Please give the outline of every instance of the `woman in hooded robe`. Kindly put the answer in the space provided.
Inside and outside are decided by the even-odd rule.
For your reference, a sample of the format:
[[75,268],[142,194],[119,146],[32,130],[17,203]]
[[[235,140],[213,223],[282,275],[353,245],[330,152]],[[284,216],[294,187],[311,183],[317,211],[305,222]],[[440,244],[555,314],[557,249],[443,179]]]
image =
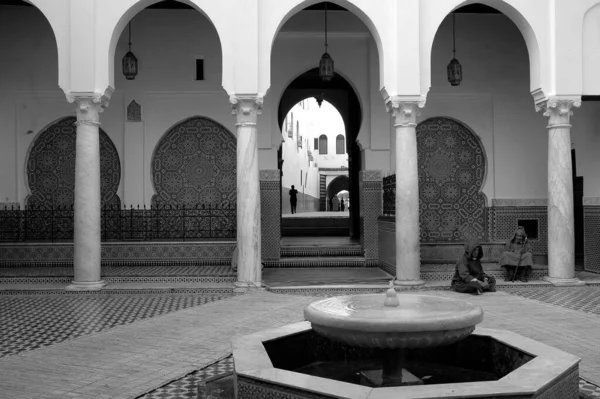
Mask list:
[[457,262],[453,279],[451,285],[454,290],[463,293],[472,293],[480,296],[484,291],[496,292],[495,286],[496,282],[494,277],[484,273],[483,268],[480,261],[483,255],[483,251],[480,242],[473,240],[465,245],[465,250],[462,259]]
[[532,268],[534,264],[533,257],[529,243],[527,241],[527,235],[523,226],[519,226],[515,232],[511,240],[506,244],[505,249],[498,263],[500,266],[505,268],[507,272],[507,281],[512,280],[517,276],[522,282],[527,282]]

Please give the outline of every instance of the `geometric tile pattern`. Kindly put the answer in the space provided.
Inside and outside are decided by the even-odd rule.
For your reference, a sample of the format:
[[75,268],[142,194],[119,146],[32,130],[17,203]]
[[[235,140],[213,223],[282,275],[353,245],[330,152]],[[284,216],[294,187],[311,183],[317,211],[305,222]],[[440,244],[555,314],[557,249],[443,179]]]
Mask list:
[[[160,266],[103,266],[101,272],[103,277],[113,277],[170,276],[235,276],[236,274],[229,265],[222,265],[220,266],[172,266],[168,267]],[[73,277],[73,267],[54,266],[56,267],[22,267],[0,268],[0,278],[23,277],[58,277],[62,276]]]
[[[29,188],[31,192],[27,199],[26,204],[28,208],[44,209],[69,206],[74,204],[75,165],[76,117],[70,116],[61,118],[40,132],[35,139],[27,160],[26,171]],[[112,141],[103,130],[99,128],[101,205],[106,206],[120,206],[120,200],[116,193],[120,183],[121,171],[118,153]]]
[[137,295],[98,295],[56,296],[40,295],[0,296],[0,357],[7,356],[51,345],[84,335],[96,333],[121,325],[132,323],[136,321],[215,301],[232,296],[227,294],[190,295],[186,294]]
[[280,196],[281,190],[281,173],[279,169],[273,170],[260,170],[260,195],[261,217],[261,244],[262,260],[272,262],[280,259],[281,222]]
[[130,104],[127,107],[127,122],[140,122],[142,121],[141,116],[141,105],[136,102],[135,100],[132,100]]
[[486,174],[486,158],[483,146],[478,136],[463,124],[453,119],[442,117],[434,117],[419,123],[416,129],[417,142],[419,192],[419,215],[421,238],[423,242],[442,241],[462,241],[472,239],[485,240],[486,220],[485,208],[487,204],[487,198],[481,191]]
[[509,207],[490,207],[488,211],[489,213],[489,233],[490,241],[506,241],[510,240],[518,226],[518,219],[537,220],[538,230],[538,237],[535,239],[527,239],[532,248],[533,254],[547,255],[548,251],[548,208],[543,206],[511,206]]
[[600,316],[600,287],[596,286],[588,286],[584,287],[543,287],[535,288],[531,287],[523,288],[504,288],[502,289],[510,294],[570,309],[584,312]]
[[283,246],[281,248],[281,257],[302,257],[313,256],[318,257],[341,256],[345,257],[354,256],[362,256],[363,254],[362,247],[358,244],[348,246],[334,246],[330,247],[322,246],[317,247]]
[[180,379],[165,385],[137,398],[138,399],[198,399],[198,384],[202,382],[220,375],[231,373],[234,371],[233,357],[229,356],[200,370],[195,371]]
[[360,210],[361,230],[360,239],[364,250],[365,262],[365,266],[377,266],[379,262],[378,235],[378,219],[382,213],[382,173],[379,171],[359,171]]
[[257,379],[252,379],[238,376],[237,380],[238,386],[238,399],[254,399],[258,398],[275,399],[327,399],[332,398],[332,396],[326,395],[322,395],[314,393],[310,393],[289,387],[285,387],[281,385],[275,386],[272,384],[263,382]]
[[[125,243],[103,242],[101,248],[101,262],[103,266],[129,266],[144,265],[167,266],[194,265],[230,265],[235,243],[234,241],[213,241],[209,242],[137,242]],[[0,264],[4,267],[21,267],[25,266],[34,267],[54,265],[59,266],[73,266],[73,243],[57,243],[39,244],[0,244]]]
[[590,206],[584,205],[584,270],[600,273],[600,245],[598,245],[600,242],[600,206]]
[[184,205],[188,207],[194,207],[200,204],[216,204],[220,206],[228,206],[235,204],[237,196],[236,191],[236,141],[235,136],[220,124],[208,118],[196,116],[184,120],[171,127],[162,137],[156,146],[151,164],[153,184],[156,194],[153,198],[152,204]]

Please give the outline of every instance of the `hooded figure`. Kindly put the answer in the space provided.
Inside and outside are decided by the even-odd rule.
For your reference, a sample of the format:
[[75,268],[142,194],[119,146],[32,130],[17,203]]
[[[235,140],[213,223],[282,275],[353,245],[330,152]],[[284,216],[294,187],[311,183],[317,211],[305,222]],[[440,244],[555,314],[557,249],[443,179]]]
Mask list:
[[512,280],[518,276],[520,276],[520,280],[524,282],[528,282],[528,277],[534,263],[529,243],[527,241],[527,235],[523,226],[519,226],[515,232],[511,240],[506,244],[505,249],[499,261],[500,266],[505,268],[507,272],[507,281]]
[[463,293],[473,293],[479,295],[485,291],[495,292],[495,277],[485,274],[480,261],[483,255],[483,251],[480,242],[475,239],[465,244],[465,251],[462,259],[457,262],[454,276],[452,280],[452,287],[455,291]]

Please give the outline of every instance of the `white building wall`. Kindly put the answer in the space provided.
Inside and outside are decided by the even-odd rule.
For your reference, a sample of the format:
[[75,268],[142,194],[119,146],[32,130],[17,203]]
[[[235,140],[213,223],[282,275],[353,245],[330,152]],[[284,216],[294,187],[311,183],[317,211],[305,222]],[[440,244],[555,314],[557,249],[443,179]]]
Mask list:
[[[107,110],[101,115],[102,127],[113,141],[124,165],[119,195],[128,202],[148,204],[153,192],[149,164],[155,144],[168,128],[182,119],[196,115],[211,117],[235,133],[235,119],[230,113],[222,70],[229,74],[231,66],[222,66],[226,57],[239,57],[240,68],[245,64],[244,53],[231,54],[230,36],[219,36],[214,26],[200,13],[189,10],[145,10],[133,18],[133,50],[140,61],[140,73],[135,81],[125,81],[120,70],[120,61],[126,50],[126,33],[117,41],[114,61],[116,91]],[[421,69],[424,75],[431,69],[431,87],[420,119],[440,115],[456,118],[471,127],[481,138],[487,154],[488,168],[484,191],[489,198],[538,198],[547,196],[547,119],[532,109],[530,54],[518,28],[500,15],[474,15],[458,14],[457,19],[457,57],[463,65],[464,79],[459,87],[452,89],[446,81],[445,68],[451,57],[451,20],[446,18],[434,38],[430,67]],[[0,200],[23,201],[28,193],[25,178],[25,160],[32,141],[43,127],[61,117],[75,113],[57,84],[65,69],[58,70],[58,54],[68,55],[64,30],[55,23],[54,30],[35,7],[3,7],[0,13],[0,46],[4,51],[0,58]],[[349,80],[359,96],[364,115],[359,137],[364,153],[363,169],[389,170],[391,164],[386,147],[392,142],[390,121],[378,92],[381,87],[379,43],[358,18],[343,12],[338,20],[331,13],[332,28],[329,48],[339,73]],[[259,121],[259,168],[275,170],[281,135],[277,122],[277,105],[283,91],[295,77],[318,64],[323,48],[321,21],[305,14],[289,20],[274,41],[271,63],[270,86]],[[565,26],[581,25],[583,34],[580,39],[581,62],[561,64],[561,78],[551,84],[554,94],[581,95],[560,82],[579,75],[584,87],[583,94],[600,94],[600,78],[596,72],[600,59],[594,55],[600,44],[595,33],[600,17],[596,1],[569,2],[575,11],[555,16]],[[572,137],[577,154],[577,173],[584,177],[585,196],[600,196],[597,152],[599,137],[597,104],[584,102],[582,109],[574,109]],[[549,2],[541,3],[512,0],[512,6],[530,11],[523,13],[537,32],[548,32],[555,23],[547,18]],[[133,98],[142,105],[143,131],[126,137],[124,117],[126,106]],[[205,82],[193,81],[194,57],[205,57]],[[552,77],[552,60],[541,55],[542,68]],[[49,17],[50,21],[62,21],[63,10],[58,5]],[[569,50],[561,38],[554,54],[568,56]],[[430,0],[421,7],[422,19],[432,4]],[[275,1],[265,0],[260,5],[261,11]],[[421,24],[421,37],[431,24]],[[540,50],[550,55],[547,42]],[[73,54],[73,66],[77,67],[76,59],[82,54]],[[99,19],[97,29],[106,28]],[[534,16],[529,8],[535,8],[539,15]],[[98,7],[109,7],[109,0]],[[249,72],[245,79],[254,79]]]

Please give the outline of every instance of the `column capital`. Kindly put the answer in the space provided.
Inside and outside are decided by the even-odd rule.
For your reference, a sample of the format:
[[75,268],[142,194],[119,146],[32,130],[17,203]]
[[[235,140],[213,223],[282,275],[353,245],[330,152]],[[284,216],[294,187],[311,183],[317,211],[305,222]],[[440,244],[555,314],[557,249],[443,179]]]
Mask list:
[[108,107],[113,90],[108,88],[104,93],[78,92],[72,92],[65,94],[69,103],[75,103],[76,107],[75,108],[77,119],[76,126],[81,124],[86,125],[100,126],[99,119],[99,113],[103,112],[104,108]]
[[251,95],[231,95],[229,99],[232,109],[232,114],[237,116],[237,126],[252,125],[256,125],[257,120],[257,116],[261,114],[263,103],[263,95],[261,94]]
[[416,118],[420,115],[419,108],[423,108],[425,104],[425,101],[406,100],[398,96],[388,97],[386,101],[386,108],[387,112],[391,113],[395,119],[395,126],[416,126]]
[[554,97],[536,104],[536,111],[544,110],[543,116],[549,117],[548,128],[567,127],[571,127],[570,122],[570,118],[573,114],[572,107],[577,108],[581,106],[581,97]]

